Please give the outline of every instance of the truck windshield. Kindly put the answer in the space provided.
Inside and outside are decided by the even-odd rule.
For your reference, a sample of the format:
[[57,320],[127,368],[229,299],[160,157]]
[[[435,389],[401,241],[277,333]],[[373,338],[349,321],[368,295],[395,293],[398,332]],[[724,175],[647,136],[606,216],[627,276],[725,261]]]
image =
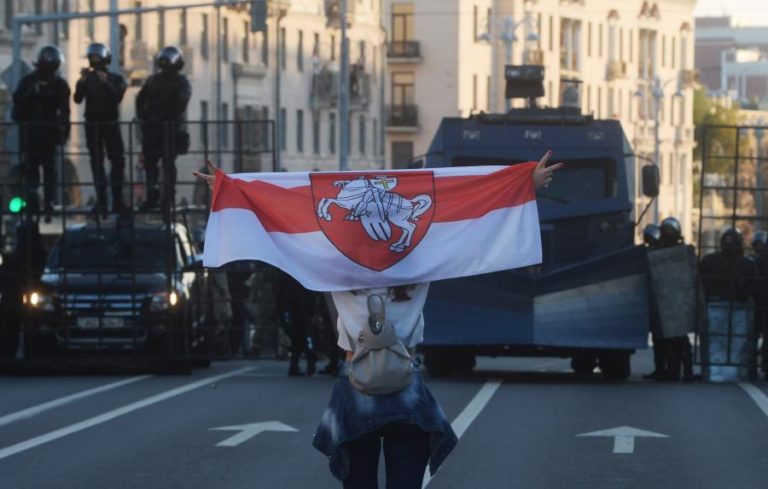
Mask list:
[[48,267],[52,269],[83,270],[98,269],[128,271],[132,270],[145,271],[163,271],[166,266],[166,254],[168,239],[167,231],[159,230],[135,229],[121,230],[119,234],[113,227],[112,229],[84,229],[66,232],[53,249],[49,258]]
[[[617,192],[616,169],[615,161],[610,158],[601,158],[577,159],[555,159],[551,162],[562,162],[566,165],[559,171],[548,188],[542,188],[537,191],[537,196],[543,200],[567,204],[568,203],[592,201],[615,197]],[[523,160],[482,157],[459,156],[453,159],[453,166],[502,165],[511,165],[523,162]]]

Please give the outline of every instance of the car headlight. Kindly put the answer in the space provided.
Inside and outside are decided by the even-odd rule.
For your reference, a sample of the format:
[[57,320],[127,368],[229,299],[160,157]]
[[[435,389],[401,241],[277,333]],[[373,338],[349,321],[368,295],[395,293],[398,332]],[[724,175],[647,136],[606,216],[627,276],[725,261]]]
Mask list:
[[23,302],[33,308],[44,311],[54,311],[55,309],[54,302],[52,296],[43,292],[34,291],[23,295]]
[[175,307],[178,303],[179,297],[176,291],[172,291],[170,292],[160,292],[152,294],[150,305],[150,311],[163,311]]

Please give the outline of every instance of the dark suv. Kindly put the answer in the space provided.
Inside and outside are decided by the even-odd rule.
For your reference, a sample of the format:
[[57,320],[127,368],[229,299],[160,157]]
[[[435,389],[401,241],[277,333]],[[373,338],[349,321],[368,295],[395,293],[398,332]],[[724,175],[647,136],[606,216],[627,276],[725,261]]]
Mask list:
[[76,350],[125,351],[150,354],[170,358],[188,357],[199,353],[206,338],[211,308],[206,286],[207,276],[187,230],[183,225],[123,222],[118,221],[69,227],[52,249],[38,289],[25,291],[25,340],[28,356],[42,356]]

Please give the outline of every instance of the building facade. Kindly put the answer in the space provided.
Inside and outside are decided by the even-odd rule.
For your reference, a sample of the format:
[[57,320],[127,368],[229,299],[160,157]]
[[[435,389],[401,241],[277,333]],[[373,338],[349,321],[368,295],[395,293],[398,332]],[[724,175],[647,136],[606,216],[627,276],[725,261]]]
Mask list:
[[[338,89],[341,42],[338,0],[267,0],[266,31],[252,32],[248,1],[216,7],[173,8],[194,3],[187,0],[120,0],[119,9],[166,7],[161,11],[120,16],[120,50],[115,55],[130,86],[121,107],[121,120],[133,121],[135,96],[144,80],[153,70],[153,56],[165,45],[176,45],[183,50],[186,63],[184,73],[189,77],[193,90],[187,113],[191,144],[190,153],[178,159],[179,180],[191,180],[191,173],[208,157],[216,160],[227,170],[249,171],[338,169],[339,139]],[[385,35],[381,22],[380,0],[349,0],[348,33],[350,52],[350,167],[363,169],[383,167],[383,81]],[[90,42],[109,43],[109,16],[23,27],[23,60],[30,67],[40,46],[56,43],[67,57],[60,73],[73,87],[87,63],[84,52]],[[50,0],[30,1],[6,0],[0,11],[0,66],[11,65],[11,18],[15,15],[57,12],[108,11],[110,0]],[[86,155],[71,155],[80,181],[92,181]],[[74,129],[70,146],[83,148],[83,135]],[[81,121],[83,108],[72,104],[73,121]],[[273,168],[271,147],[278,147],[277,168]],[[1,86],[0,103],[8,98],[9,87]],[[139,154],[134,154],[129,159],[136,167]],[[258,122],[275,120],[274,134],[271,125]]]
[[[596,0],[386,0],[385,21],[389,29],[387,64],[387,161],[396,167],[407,166],[411,159],[425,153],[442,117],[465,116],[478,111],[501,111],[505,108],[503,66],[507,64],[542,64],[545,68],[545,96],[538,100],[539,105],[560,106],[561,80],[578,79],[582,84],[581,110],[598,118],[614,118],[620,120],[635,153],[645,158],[637,164],[636,217],[647,203],[640,190],[640,167],[657,153],[655,131],[658,119],[659,137],[658,147],[661,191],[658,201],[658,219],[673,215],[681,220],[686,238],[691,239],[693,119],[693,20],[694,0],[630,0],[623,2]],[[639,228],[655,216],[651,210]]]

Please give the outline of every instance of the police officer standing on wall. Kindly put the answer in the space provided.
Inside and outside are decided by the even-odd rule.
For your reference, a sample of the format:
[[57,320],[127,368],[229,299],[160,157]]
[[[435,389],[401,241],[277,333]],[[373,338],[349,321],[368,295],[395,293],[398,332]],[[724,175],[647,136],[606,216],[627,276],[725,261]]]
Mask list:
[[93,43],[88,46],[86,54],[90,67],[82,70],[81,76],[76,85],[74,100],[78,105],[85,100],[86,142],[90,156],[91,168],[96,189],[97,203],[93,210],[95,214],[107,215],[107,183],[104,165],[104,148],[111,164],[110,182],[112,197],[112,211],[118,214],[125,211],[122,192],[124,177],[124,147],[119,122],[119,107],[127,87],[125,81],[120,74],[108,72],[108,66],[111,61],[111,53],[105,45],[100,43]]
[[19,123],[20,147],[22,155],[22,165],[27,188],[27,200],[30,213],[38,213],[40,209],[37,191],[40,184],[40,166],[43,172],[43,205],[47,223],[51,221],[56,184],[56,172],[55,157],[56,147],[65,143],[68,137],[70,120],[70,112],[69,103],[70,89],[66,81],[58,75],[58,69],[64,61],[64,56],[57,47],[50,45],[44,47],[39,51],[34,71],[21,79],[13,95],[12,119]]
[[762,367],[764,375],[768,380],[768,233],[765,231],[759,231],[753,234],[752,242],[753,256],[751,257],[756,266],[759,278],[759,282],[756,294],[756,305],[755,318],[756,332],[762,333],[762,346],[761,353]]
[[[156,208],[162,203],[164,212],[173,201],[176,179],[175,159],[177,155],[186,153],[189,145],[189,135],[184,131],[183,125],[186,109],[191,96],[191,86],[186,76],[180,73],[185,63],[181,50],[173,45],[160,50],[155,61],[157,72],[147,78],[136,98],[136,114],[141,123],[142,143],[147,190],[147,198],[139,209],[145,212]],[[162,194],[162,202],[160,202],[160,191],[158,187],[159,175],[158,162],[163,161],[163,182],[165,190]]]

